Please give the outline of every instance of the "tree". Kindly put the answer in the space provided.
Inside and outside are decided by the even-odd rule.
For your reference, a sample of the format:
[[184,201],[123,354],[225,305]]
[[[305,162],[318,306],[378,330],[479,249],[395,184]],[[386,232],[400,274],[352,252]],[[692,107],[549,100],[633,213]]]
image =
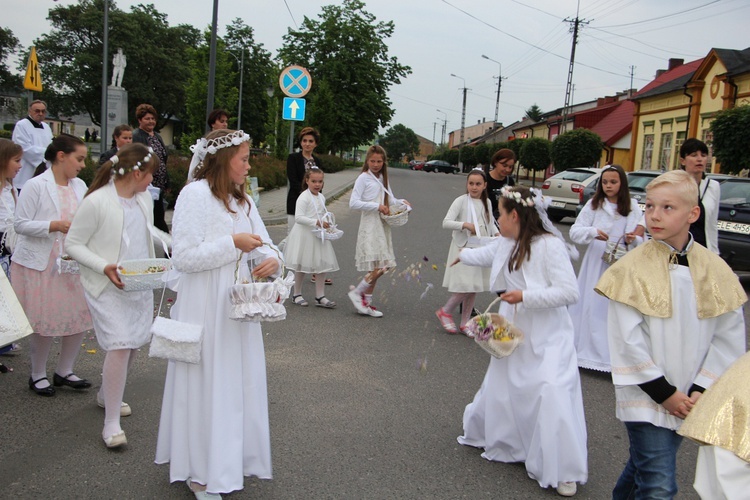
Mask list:
[[714,154],[721,165],[721,173],[736,174],[743,169],[750,168],[750,151],[747,147],[750,136],[750,106],[745,105],[720,111],[711,124],[710,129],[713,134],[713,142]]
[[[119,47],[128,58],[123,83],[129,94],[129,108],[133,114],[137,105],[144,102],[152,104],[160,114],[157,127],[162,126],[168,117],[182,113],[185,99],[184,84],[189,76],[187,49],[197,45],[200,35],[199,31],[188,25],[169,27],[165,14],[158,12],[153,4],[132,6],[130,14],[121,10],[110,0],[109,24],[110,30],[109,40],[110,60]],[[40,62],[43,66],[42,76],[45,89],[42,95],[55,112],[67,115],[88,114],[94,123],[100,124],[102,65],[103,0],[79,0],[77,4],[51,8],[48,15],[53,29],[36,40],[35,44]]]
[[556,171],[562,171],[576,167],[590,167],[595,165],[600,159],[602,152],[603,144],[601,138],[595,133],[586,129],[577,129],[563,133],[558,136],[553,143],[552,148],[552,158]]
[[519,159],[523,166],[534,171],[532,185],[535,185],[536,176],[536,172],[545,170],[551,163],[551,155],[552,144],[549,140],[539,137],[532,137],[525,140],[521,149]]
[[415,132],[411,129],[402,124],[396,124],[387,131],[384,137],[380,140],[380,144],[387,151],[389,158],[393,161],[401,161],[402,158],[413,159],[419,152],[419,140]]
[[540,107],[535,103],[529,108],[525,112],[525,117],[537,122],[541,120],[543,113]]
[[6,59],[21,48],[19,41],[14,35],[11,29],[0,27],[0,89],[11,89],[20,86],[22,82],[19,76],[11,72],[6,63]]
[[410,68],[399,63],[396,57],[389,56],[385,41],[393,35],[394,22],[377,21],[374,15],[364,10],[365,4],[359,0],[343,0],[343,4],[324,6],[317,20],[305,18],[299,30],[289,29],[279,53],[280,59],[286,64],[297,64],[307,67],[313,79],[312,91],[308,94],[308,117],[306,122],[316,127],[321,135],[320,151],[344,151],[369,141],[381,127],[387,126],[394,112],[387,94],[389,88],[411,72]]

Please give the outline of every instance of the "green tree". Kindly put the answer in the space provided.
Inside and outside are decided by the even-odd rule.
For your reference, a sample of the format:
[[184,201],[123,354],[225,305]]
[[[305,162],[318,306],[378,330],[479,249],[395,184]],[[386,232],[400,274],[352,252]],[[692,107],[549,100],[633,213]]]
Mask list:
[[471,168],[477,165],[476,152],[476,146],[464,146],[461,150],[461,161],[464,167],[464,172]]
[[394,22],[377,21],[374,15],[364,10],[366,4],[359,0],[343,0],[342,4],[324,6],[317,20],[306,17],[298,30],[289,29],[278,55],[284,64],[298,64],[308,68],[313,79],[313,85],[309,97],[307,122],[316,127],[321,133],[320,151],[345,151],[369,141],[380,128],[388,125],[394,112],[387,94],[389,88],[411,72],[410,68],[399,63],[397,58],[389,55],[385,41],[393,35]]
[[558,136],[553,143],[552,148],[552,158],[556,171],[563,171],[570,168],[581,167],[590,167],[595,165],[600,159],[602,152],[603,144],[599,135],[587,129],[577,129],[563,133]]
[[18,40],[13,33],[11,29],[0,27],[0,88],[9,90],[20,86],[22,83],[20,76],[12,73],[6,63],[6,59],[11,55],[15,53],[22,48]]
[[532,185],[535,186],[536,176],[536,172],[545,170],[551,164],[551,156],[552,142],[546,139],[538,137],[525,139],[520,151],[519,159],[524,167],[533,171]]
[[711,124],[710,128],[713,134],[713,143],[714,153],[721,166],[721,173],[736,174],[743,169],[750,168],[750,151],[747,146],[750,139],[750,106],[745,105],[732,108],[719,112]]
[[388,130],[384,136],[380,141],[380,145],[387,151],[389,158],[393,161],[399,161],[403,158],[410,160],[419,153],[419,140],[415,132],[411,129],[402,124],[396,124]]
[[531,106],[525,112],[525,117],[531,119],[536,122],[540,121],[542,117],[543,113],[540,107],[536,103]]
[[[110,0],[109,27],[109,62],[118,48],[122,48],[128,63],[122,86],[128,90],[130,112],[134,114],[135,106],[144,102],[152,104],[160,114],[158,126],[162,126],[167,117],[183,113],[185,99],[184,82],[189,78],[188,57],[188,48],[196,46],[200,36],[199,31],[188,25],[168,26],[166,15],[157,11],[154,5],[136,5],[127,13],[120,9]],[[35,44],[42,68],[42,76],[45,89],[42,95],[55,112],[68,115],[88,114],[94,123],[100,124],[102,65],[103,0],[80,0],[75,4],[51,8],[48,17],[53,29],[36,40]]]

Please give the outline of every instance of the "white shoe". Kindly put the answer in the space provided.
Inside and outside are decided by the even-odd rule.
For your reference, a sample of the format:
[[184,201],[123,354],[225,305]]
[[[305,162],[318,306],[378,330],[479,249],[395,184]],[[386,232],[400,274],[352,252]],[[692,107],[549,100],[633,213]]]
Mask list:
[[[204,490],[196,490],[191,486],[193,483],[190,477],[186,481],[188,487],[193,494],[197,500],[210,500],[217,499],[219,500],[223,498],[220,494],[210,493]],[[194,484],[199,484],[198,482]]]
[[380,311],[371,306],[366,306],[366,311],[364,312],[360,312],[360,314],[364,315],[368,315],[372,317],[383,317],[383,313]]
[[107,448],[116,448],[127,444],[127,439],[124,432],[122,430],[112,435],[107,437],[103,437],[103,439]]
[[352,290],[347,293],[347,295],[353,304],[359,314],[369,315],[368,309],[370,308],[365,305],[363,295],[355,290]]
[[577,491],[577,486],[576,482],[559,482],[556,490],[559,495],[567,497],[571,497],[575,495]]
[[[130,416],[132,414],[132,410],[130,406],[125,402],[121,402],[120,415],[122,417]],[[103,400],[100,396],[100,394],[97,394],[97,405],[102,408],[105,408],[105,404]]]

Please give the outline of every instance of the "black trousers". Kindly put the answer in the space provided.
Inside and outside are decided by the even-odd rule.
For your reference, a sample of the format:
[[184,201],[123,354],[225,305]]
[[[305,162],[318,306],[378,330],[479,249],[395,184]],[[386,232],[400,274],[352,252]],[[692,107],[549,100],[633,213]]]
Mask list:
[[159,229],[169,234],[169,228],[165,220],[164,197],[164,193],[163,189],[160,193],[159,199],[154,202],[154,209],[153,213],[154,217],[154,226]]

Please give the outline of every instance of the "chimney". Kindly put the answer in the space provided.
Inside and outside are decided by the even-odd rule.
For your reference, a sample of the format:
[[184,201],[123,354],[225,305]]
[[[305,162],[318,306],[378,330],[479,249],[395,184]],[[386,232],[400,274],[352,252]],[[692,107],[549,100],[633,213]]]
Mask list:
[[670,71],[684,64],[684,59],[678,58],[670,58],[668,62],[668,71]]
[[659,69],[656,71],[655,78],[659,78],[662,75],[668,70],[665,69]]

